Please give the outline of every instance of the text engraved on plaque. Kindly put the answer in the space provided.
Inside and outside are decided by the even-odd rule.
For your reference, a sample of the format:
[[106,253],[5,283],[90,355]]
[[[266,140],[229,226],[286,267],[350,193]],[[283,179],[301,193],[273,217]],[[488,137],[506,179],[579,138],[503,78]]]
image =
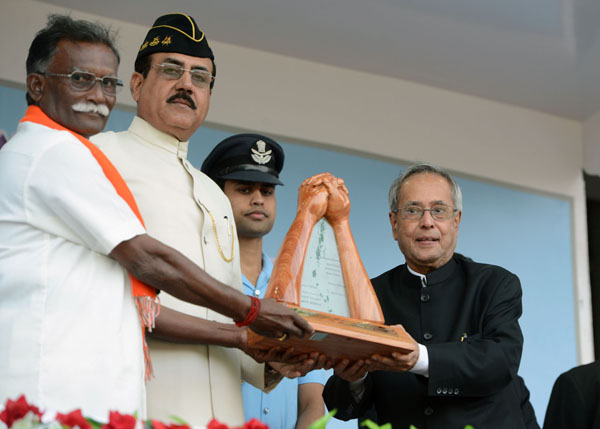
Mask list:
[[346,317],[350,317],[348,303],[338,249],[333,229],[326,220],[322,218],[313,229],[306,254],[301,286],[301,307]]

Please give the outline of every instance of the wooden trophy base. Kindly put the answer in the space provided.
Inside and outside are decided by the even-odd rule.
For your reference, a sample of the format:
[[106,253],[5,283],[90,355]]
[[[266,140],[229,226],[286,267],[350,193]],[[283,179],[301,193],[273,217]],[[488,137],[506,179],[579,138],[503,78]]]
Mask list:
[[316,331],[311,338],[305,338],[289,337],[281,342],[275,338],[262,337],[251,330],[248,331],[248,346],[255,349],[264,350],[276,347],[285,348],[293,347],[296,352],[303,353],[318,352],[325,355],[335,363],[342,359],[347,359],[351,361],[364,360],[374,354],[390,356],[392,352],[407,354],[415,350],[418,346],[400,325],[392,326],[315,311],[286,304],[311,324]]

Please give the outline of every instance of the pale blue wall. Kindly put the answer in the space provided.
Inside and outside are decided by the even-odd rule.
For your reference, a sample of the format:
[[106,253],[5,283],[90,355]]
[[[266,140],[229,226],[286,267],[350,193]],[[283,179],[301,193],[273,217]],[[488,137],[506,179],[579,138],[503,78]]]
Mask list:
[[[571,203],[567,200],[460,177],[458,181],[463,190],[464,204],[458,247],[458,251],[478,261],[500,265],[516,273],[522,281],[524,314],[520,322],[526,337],[520,373],[525,379],[532,393],[532,400],[539,422],[543,419],[550,391],[555,378],[562,372],[576,365],[576,337],[574,312],[571,231]],[[281,142],[286,154],[285,166],[281,177],[286,186],[278,188],[278,217],[274,230],[266,239],[266,250],[274,257],[295,213],[297,189],[303,179],[319,172],[328,171],[345,180],[352,201],[351,224],[357,245],[370,277],[379,274],[402,262],[403,258],[391,236],[388,218],[387,195],[388,186],[403,168],[400,164],[376,160],[313,147]],[[24,91],[0,86],[0,128],[12,135],[25,109]],[[189,160],[198,167],[215,144],[232,133],[203,127],[191,139]],[[121,130],[128,127],[132,113],[114,110],[106,130]],[[411,144],[400,140],[394,144]]]

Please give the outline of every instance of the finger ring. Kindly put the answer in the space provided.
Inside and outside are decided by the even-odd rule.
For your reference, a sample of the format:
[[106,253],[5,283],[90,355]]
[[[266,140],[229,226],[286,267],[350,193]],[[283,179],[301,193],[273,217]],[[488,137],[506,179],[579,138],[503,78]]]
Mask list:
[[287,333],[284,333],[279,339],[278,337],[278,341],[284,341],[287,337]]

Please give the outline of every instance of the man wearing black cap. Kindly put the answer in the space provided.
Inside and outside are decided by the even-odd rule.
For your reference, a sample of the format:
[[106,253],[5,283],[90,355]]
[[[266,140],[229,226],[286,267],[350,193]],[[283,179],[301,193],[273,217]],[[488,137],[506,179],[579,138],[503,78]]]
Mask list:
[[[262,251],[263,237],[271,231],[275,220],[277,204],[275,194],[275,185],[283,185],[279,178],[284,162],[284,152],[278,143],[268,137],[256,134],[239,134],[227,138],[219,143],[206,158],[202,166],[202,171],[214,180],[224,191],[231,203],[239,241],[242,274],[245,293],[260,298],[264,297],[273,268],[272,260]],[[324,404],[322,398],[325,375],[323,370],[318,370],[294,379],[285,378],[272,392],[264,393],[247,383],[243,383],[242,388],[244,411],[246,419],[256,418],[272,428],[284,429],[305,428],[324,414]]]
[[[228,199],[214,182],[192,166],[186,159],[189,138],[203,122],[208,110],[215,73],[214,57],[204,34],[190,16],[178,13],[158,17],[140,47],[131,81],[131,92],[138,105],[137,115],[126,132],[100,134],[94,141],[116,166],[134,194],[150,234],[180,251],[214,278],[241,291],[242,286],[236,230]],[[163,292],[160,297],[163,306],[153,336],[156,340],[177,335],[183,345],[153,340],[150,344],[156,377],[147,386],[148,417],[166,419],[175,414],[196,426],[203,426],[213,417],[230,424],[240,425],[244,421],[240,388],[241,377],[262,389],[274,386],[274,376],[266,371],[264,364],[258,364],[235,348],[246,349],[246,331],[233,325],[231,320],[205,308],[191,306]]]

